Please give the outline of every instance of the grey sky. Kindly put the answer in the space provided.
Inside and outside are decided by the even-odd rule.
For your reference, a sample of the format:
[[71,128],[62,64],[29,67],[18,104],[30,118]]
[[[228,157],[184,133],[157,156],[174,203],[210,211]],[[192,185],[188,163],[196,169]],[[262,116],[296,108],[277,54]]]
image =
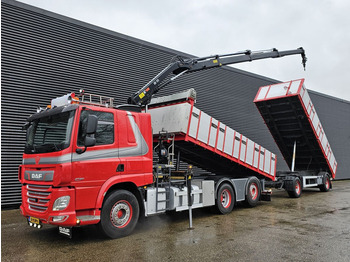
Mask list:
[[281,1],[267,0],[179,0],[175,1],[157,0],[150,0],[144,1],[138,0],[74,0],[20,0],[25,3],[82,21],[167,47],[198,56],[229,53],[246,49],[257,50],[268,49],[274,47],[281,50],[295,49],[301,46],[305,48],[308,59],[306,71],[304,72],[301,63],[301,58],[297,56],[258,61],[237,65],[235,67],[282,81],[304,78],[306,87],[313,90],[350,101],[350,82],[349,78],[350,60],[350,1],[346,0],[285,0]]

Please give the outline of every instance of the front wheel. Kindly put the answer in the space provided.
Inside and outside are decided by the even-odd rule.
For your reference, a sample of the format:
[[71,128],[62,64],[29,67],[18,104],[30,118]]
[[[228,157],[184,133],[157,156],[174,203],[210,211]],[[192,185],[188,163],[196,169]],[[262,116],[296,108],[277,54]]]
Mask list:
[[125,236],[130,234],[134,229],[137,223],[139,216],[139,205],[137,199],[134,194],[128,191],[124,190],[117,190],[110,194],[107,198],[103,205],[101,215],[100,227],[105,235],[111,238],[117,238]]

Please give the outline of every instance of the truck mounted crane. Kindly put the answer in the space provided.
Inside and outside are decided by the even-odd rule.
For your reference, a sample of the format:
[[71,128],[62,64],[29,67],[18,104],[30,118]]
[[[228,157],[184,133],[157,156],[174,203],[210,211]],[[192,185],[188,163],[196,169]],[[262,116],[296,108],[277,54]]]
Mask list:
[[[184,74],[222,66],[270,58],[279,58],[285,56],[300,54],[302,57],[302,63],[305,70],[307,60],[304,49],[302,47],[292,50],[280,51],[275,48],[270,50],[256,51],[247,50],[229,54],[208,56],[199,58],[194,58],[186,59],[180,56],[176,56],[171,63],[141,89],[128,99],[128,103],[143,106],[149,103],[153,95],[178,77]],[[176,76],[169,78],[167,77],[171,74]]]

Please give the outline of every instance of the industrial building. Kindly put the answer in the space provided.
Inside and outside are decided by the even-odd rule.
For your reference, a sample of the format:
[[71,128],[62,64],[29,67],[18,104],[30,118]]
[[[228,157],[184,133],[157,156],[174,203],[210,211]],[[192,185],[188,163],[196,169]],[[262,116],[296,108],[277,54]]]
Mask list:
[[[21,188],[17,175],[25,142],[25,132],[22,127],[28,117],[35,112],[38,106],[45,107],[52,98],[83,89],[90,93],[114,97],[116,105],[126,103],[128,97],[143,86],[168,64],[175,55],[192,56],[181,52],[124,35],[11,0],[2,0],[1,4],[2,25],[2,47],[1,138],[1,201],[2,207],[18,206],[21,202]],[[197,107],[260,144],[277,155],[277,170],[284,170],[288,167],[253,102],[259,86],[280,82],[279,81],[230,67],[224,67],[185,75],[158,94],[166,95],[191,88],[195,88],[197,92]],[[335,155],[338,163],[337,175],[336,179],[350,179],[350,159],[350,102],[315,92],[309,91],[311,97]]]

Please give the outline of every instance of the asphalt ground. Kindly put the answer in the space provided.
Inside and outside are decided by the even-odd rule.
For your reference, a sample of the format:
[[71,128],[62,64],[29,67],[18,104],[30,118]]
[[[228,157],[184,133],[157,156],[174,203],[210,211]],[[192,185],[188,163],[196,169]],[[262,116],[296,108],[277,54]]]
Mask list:
[[249,208],[239,205],[229,215],[215,215],[206,210],[194,210],[193,217],[194,230],[188,230],[189,225],[187,212],[149,217],[139,224],[132,235],[119,239],[108,239],[99,233],[96,226],[88,226],[74,229],[72,240],[60,235],[56,227],[45,225],[42,229],[30,228],[18,210],[7,210],[1,211],[1,261],[202,261],[346,261],[350,261],[350,180],[333,182],[333,189],[325,194],[317,189],[304,190],[300,199],[290,199],[286,192],[274,190],[271,202],[260,202],[256,208]]

